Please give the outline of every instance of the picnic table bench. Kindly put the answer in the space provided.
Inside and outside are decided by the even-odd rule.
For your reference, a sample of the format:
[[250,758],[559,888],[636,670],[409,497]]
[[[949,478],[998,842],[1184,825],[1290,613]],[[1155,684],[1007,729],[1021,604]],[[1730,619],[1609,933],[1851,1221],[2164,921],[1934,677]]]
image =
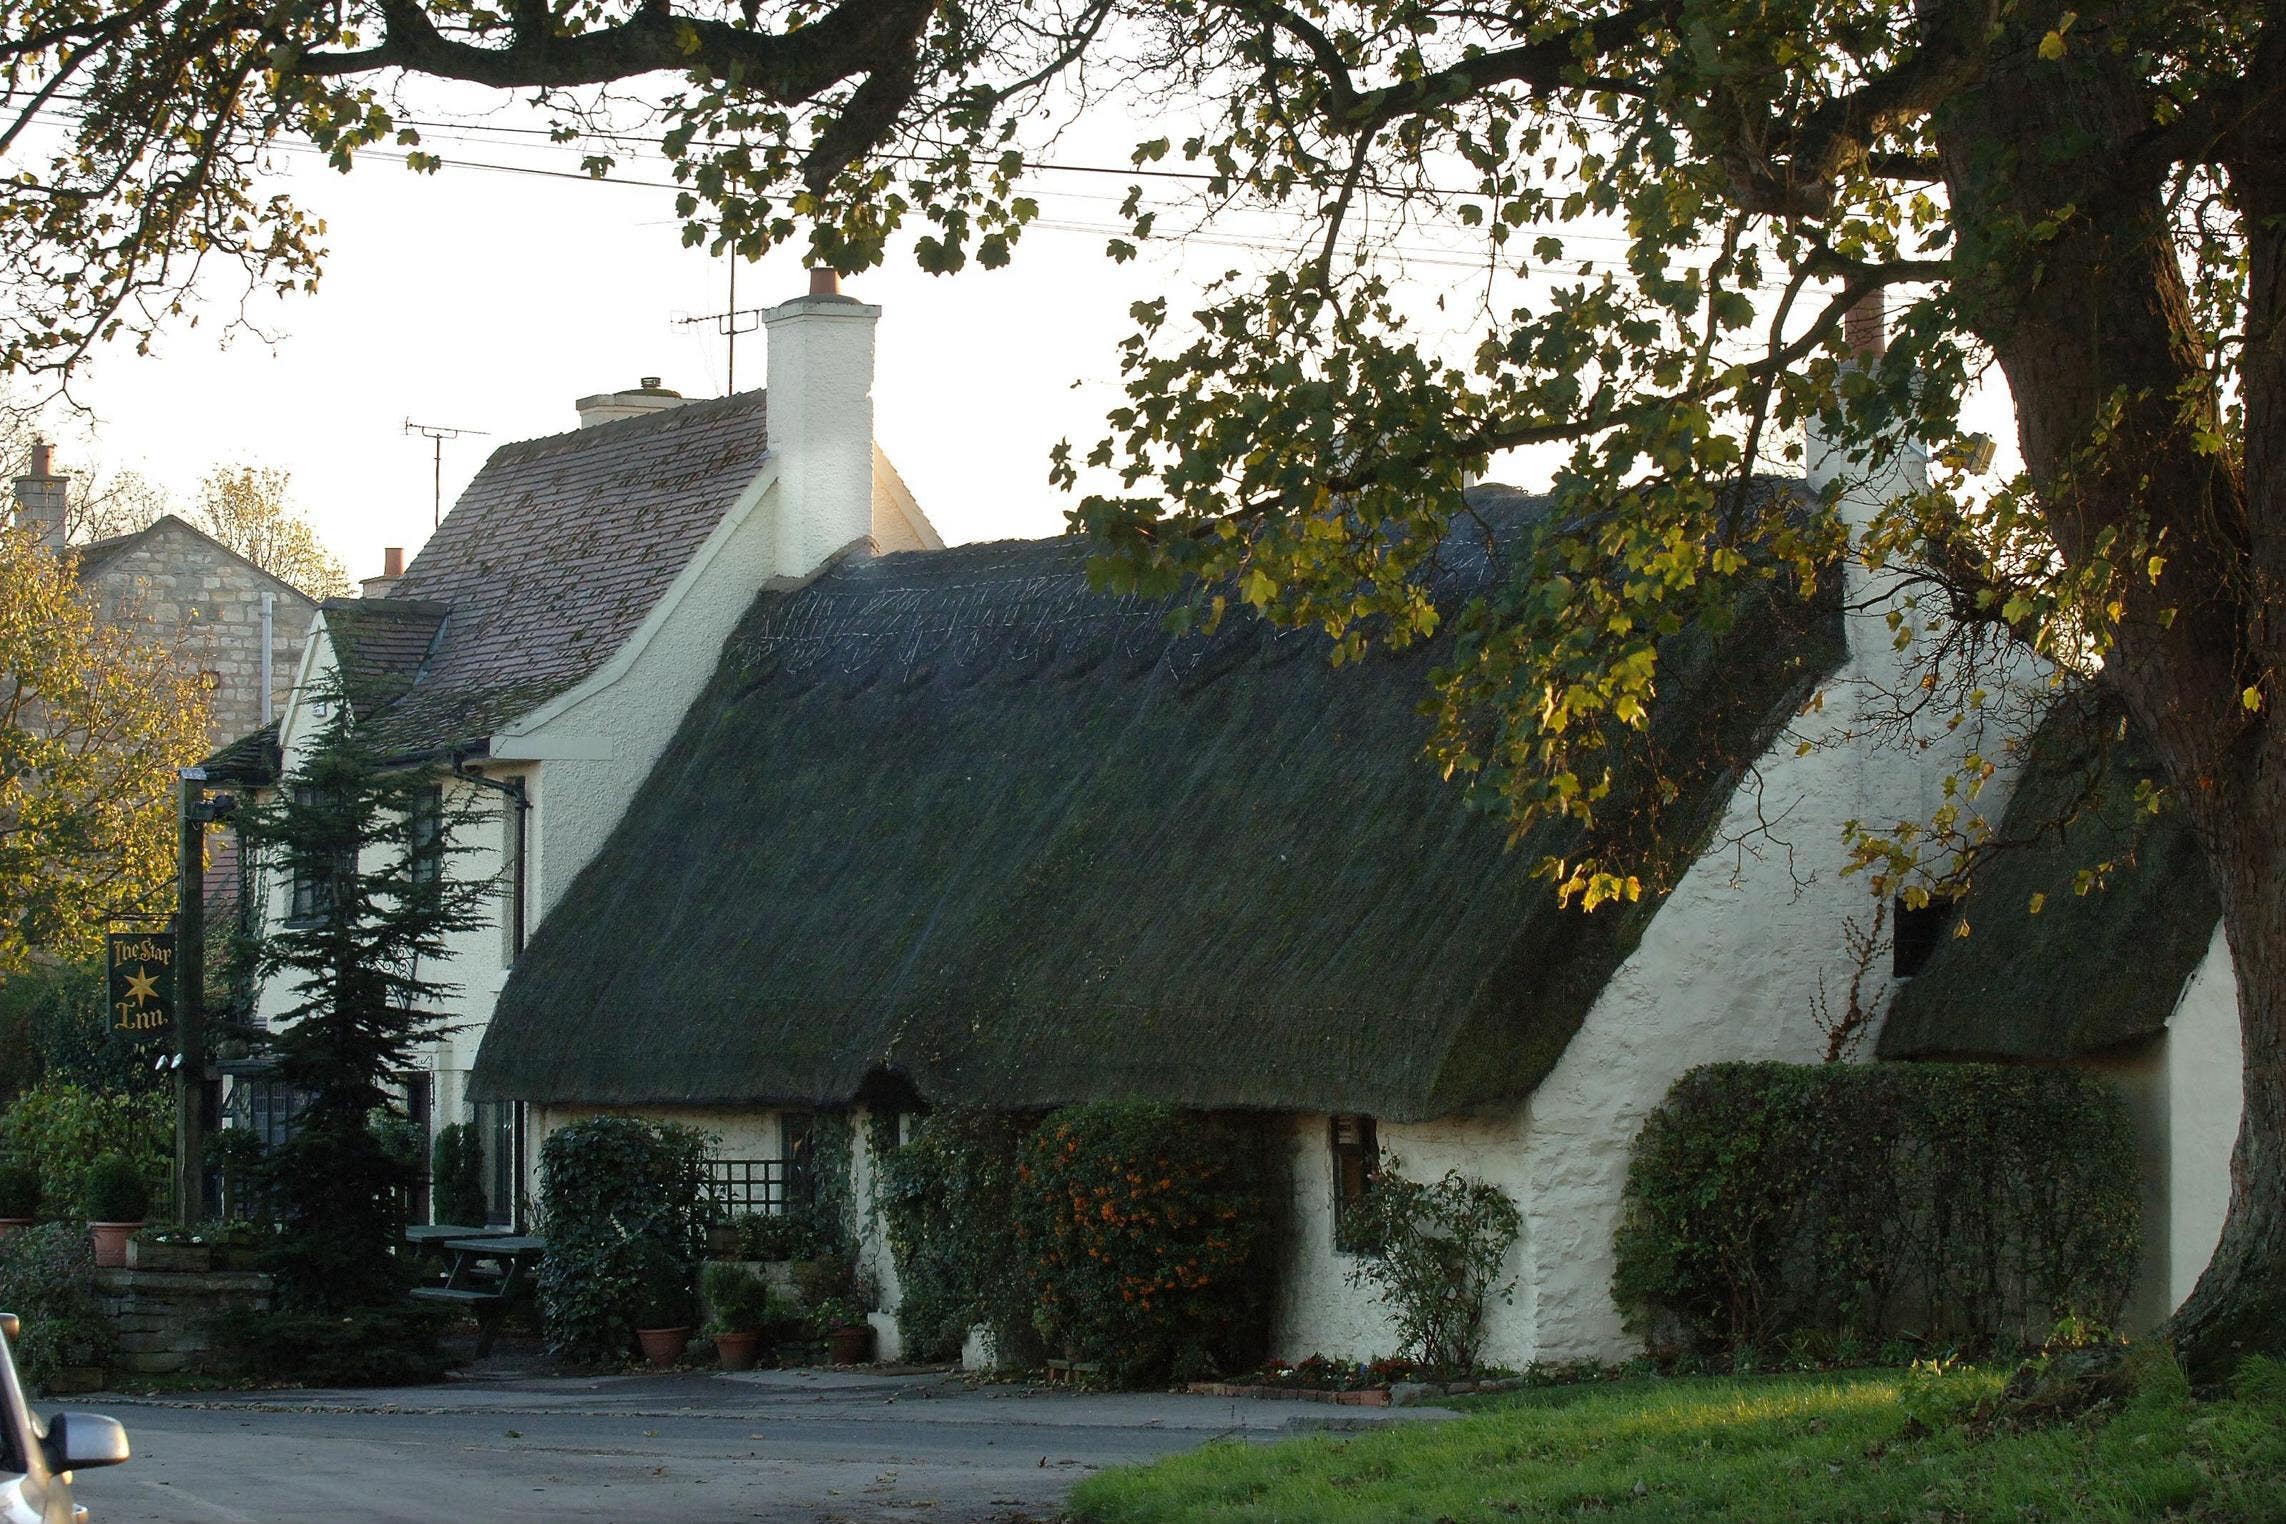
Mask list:
[[[408,1241],[435,1246],[452,1255],[449,1271],[442,1285],[415,1287],[410,1294],[413,1298],[462,1306],[476,1314],[479,1327],[476,1355],[480,1358],[489,1353],[501,1317],[523,1286],[527,1271],[544,1256],[545,1241],[537,1237],[497,1231],[429,1228],[408,1228]],[[449,1230],[463,1236],[445,1236]]]

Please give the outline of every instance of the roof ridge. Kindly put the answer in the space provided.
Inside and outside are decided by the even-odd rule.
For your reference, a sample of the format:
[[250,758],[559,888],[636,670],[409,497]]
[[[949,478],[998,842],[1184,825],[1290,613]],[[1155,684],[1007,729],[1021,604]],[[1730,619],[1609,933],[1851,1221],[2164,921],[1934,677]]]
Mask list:
[[679,422],[687,423],[756,405],[764,399],[766,388],[754,388],[717,397],[685,399],[674,405],[637,415],[592,425],[582,424],[558,432],[502,443],[487,457],[486,466],[513,451],[531,451],[536,455],[575,444],[602,443],[619,436]]

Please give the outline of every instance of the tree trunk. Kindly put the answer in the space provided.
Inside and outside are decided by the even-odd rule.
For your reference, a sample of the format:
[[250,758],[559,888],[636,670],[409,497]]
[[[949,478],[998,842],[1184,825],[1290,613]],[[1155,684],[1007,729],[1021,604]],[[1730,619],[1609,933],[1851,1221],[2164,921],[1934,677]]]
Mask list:
[[[2166,1330],[2195,1380],[2206,1385],[2225,1380],[2244,1355],[2286,1351],[2286,1039],[2286,859],[2276,839],[2286,827],[2286,799],[2273,787],[2266,819],[2250,814],[2247,849],[2238,856],[2224,891],[2225,926],[2237,978],[2244,1057],[2244,1113],[2232,1160],[2229,1210],[2216,1252],[2191,1295]],[[2254,838],[2268,838],[2267,851],[2254,851]]]
[[2286,726],[2280,726],[2280,669],[2281,467],[2286,461],[2277,373],[2281,231],[2251,239],[2256,293],[2244,380],[2250,436],[2243,467],[2197,437],[2220,432],[2218,406],[2204,375],[2205,350],[2169,238],[2160,169],[2129,170],[2151,120],[2147,93],[2127,62],[2102,46],[2074,46],[2061,61],[2039,56],[2041,37],[2063,23],[2062,5],[2036,0],[2013,14],[1987,77],[1940,109],[1934,121],[1959,230],[1957,294],[1969,322],[1992,347],[2014,392],[2026,465],[2040,488],[2052,538],[2075,572],[2106,561],[2119,571],[2097,601],[2118,600],[2105,665],[2198,832],[2219,892],[2238,990],[2245,1064],[2245,1107],[2223,1240],[2197,1290],[2167,1330],[2199,1380],[2221,1378],[2243,1353],[2286,1351]]

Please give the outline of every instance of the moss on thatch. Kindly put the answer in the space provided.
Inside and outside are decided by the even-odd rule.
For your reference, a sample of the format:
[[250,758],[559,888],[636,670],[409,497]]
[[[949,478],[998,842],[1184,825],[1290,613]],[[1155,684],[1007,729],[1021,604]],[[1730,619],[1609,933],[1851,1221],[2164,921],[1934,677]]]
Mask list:
[[[796,592],[763,596],[729,644],[716,676],[610,840],[551,912],[504,989],[476,1066],[480,1094],[545,1101],[711,1104],[845,1101],[876,1070],[900,1074],[927,1100],[1027,1107],[1109,1098],[1425,1117],[1528,1092],[1553,1063],[1656,906],[1563,912],[1533,866],[1567,840],[1555,827],[1506,850],[1504,826],[1424,761],[1426,675],[1444,643],[1334,669],[1323,639],[1235,616],[1217,636],[1170,636],[1164,604],[1089,591],[1083,543],[995,543],[845,564]],[[1676,841],[1703,835],[1737,775],[1840,652],[1839,618],[1786,603],[1754,608],[1721,647],[1697,634],[1673,642],[1654,725],[1695,768],[1665,827]],[[1455,541],[1437,595],[1455,605],[1492,575],[1486,555]],[[1533,505],[1505,497],[1484,505],[1516,521]]]
[[2030,844],[2005,849],[1980,871],[1956,912],[1955,929],[1897,994],[1877,1047],[1882,1058],[1953,1056],[2061,1060],[2118,1046],[2163,1031],[2187,981],[2206,953],[2221,912],[2202,851],[2183,812],[2168,806],[2155,815],[2137,803],[2138,785],[2158,779],[2157,761],[2121,724],[2121,710],[2107,694],[2077,694],[2058,704],[2032,740],[2024,772],[1999,828],[2002,842]]

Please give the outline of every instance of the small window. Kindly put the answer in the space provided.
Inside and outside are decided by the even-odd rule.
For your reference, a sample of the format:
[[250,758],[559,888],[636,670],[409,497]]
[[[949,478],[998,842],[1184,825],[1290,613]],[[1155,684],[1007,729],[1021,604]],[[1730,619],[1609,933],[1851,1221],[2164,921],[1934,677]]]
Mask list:
[[521,795],[499,797],[499,812],[502,825],[501,852],[501,871],[498,877],[503,967],[511,968],[524,951],[529,890],[527,858],[531,828],[527,817],[535,802],[537,773],[529,773],[504,780],[522,790]]
[[787,1111],[780,1114],[780,1144],[786,1179],[785,1193],[789,1206],[808,1206],[815,1202],[815,1164],[816,1116],[810,1111]]
[[1893,976],[1900,979],[1912,977],[1919,972],[1941,943],[1951,917],[1952,903],[1949,899],[1933,898],[1917,909],[1909,907],[1901,896],[1893,901]]
[[413,803],[408,824],[408,844],[410,856],[410,877],[415,885],[432,885],[439,879],[444,853],[442,788],[432,786],[419,794]]
[[1333,1172],[1333,1222],[1334,1246],[1340,1251],[1355,1252],[1358,1234],[1357,1215],[1377,1175],[1379,1155],[1374,1118],[1358,1115],[1337,1115],[1330,1119],[1330,1138]]
[[477,1102],[471,1107],[482,1153],[487,1225],[515,1227],[521,1221],[522,1150],[525,1116],[522,1102]]
[[[338,890],[354,876],[356,869],[356,853],[351,849],[338,854],[330,865],[321,867],[307,854],[295,854],[290,863],[290,893],[288,917],[290,922],[303,923],[323,920],[332,912]],[[316,809],[325,802],[322,791],[312,785],[303,784],[293,787],[296,805]]]

